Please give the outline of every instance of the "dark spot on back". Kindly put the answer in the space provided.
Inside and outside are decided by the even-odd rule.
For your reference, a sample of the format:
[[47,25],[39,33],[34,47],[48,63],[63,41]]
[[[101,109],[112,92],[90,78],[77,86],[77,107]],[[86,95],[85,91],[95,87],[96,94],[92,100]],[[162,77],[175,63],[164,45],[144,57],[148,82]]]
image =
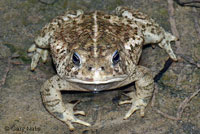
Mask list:
[[78,72],[76,71],[73,73],[76,75],[78,75]]
[[105,15],[104,18],[109,19],[111,18],[110,15]]

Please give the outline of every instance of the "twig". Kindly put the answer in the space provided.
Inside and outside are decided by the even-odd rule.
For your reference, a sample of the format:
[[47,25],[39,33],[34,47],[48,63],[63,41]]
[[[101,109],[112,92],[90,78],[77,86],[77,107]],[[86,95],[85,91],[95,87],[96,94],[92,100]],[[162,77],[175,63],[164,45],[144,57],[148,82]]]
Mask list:
[[200,63],[197,62],[193,60],[194,59],[189,56],[180,54],[179,55],[186,63],[194,66],[198,68],[200,68]]
[[155,103],[156,94],[158,93],[158,87],[155,83],[155,88],[153,94],[151,102],[151,107],[154,107]]
[[9,57],[8,62],[8,66],[5,70],[5,73],[0,81],[0,90],[4,84],[5,84],[7,76],[11,68],[11,59]]
[[[173,0],[168,0],[168,5],[169,19],[171,26],[171,30],[173,34],[174,35],[179,38],[180,37],[178,31],[176,27],[174,16],[174,13]],[[197,63],[192,59],[182,55],[181,53],[183,53],[182,49],[180,45],[180,41],[176,41],[175,43],[177,47],[176,53],[178,53],[181,58],[185,60],[185,61],[190,63],[190,64],[194,65],[199,68],[200,67],[199,63]],[[199,37],[200,40],[200,27],[198,23],[198,20],[195,14],[194,16],[195,28],[197,30]],[[196,12],[197,12],[195,8],[193,9],[195,13]]]
[[[167,0],[168,2],[168,7],[169,19],[171,27],[171,30],[173,34],[174,35],[179,39],[180,36],[178,30],[177,30],[175,21],[174,16],[175,16],[173,4],[173,0]],[[177,48],[176,52],[179,53],[183,52],[182,51],[181,44],[180,46],[180,41],[176,41],[175,44]]]
[[200,6],[199,5],[195,5],[195,4],[199,4],[200,2],[200,0],[196,0],[185,2],[180,2],[180,0],[174,0],[178,5],[182,6],[186,6],[191,7],[200,8]]
[[177,118],[179,118],[180,119],[184,110],[187,105],[192,99],[193,97],[197,95],[200,91],[200,89],[199,89],[193,93],[190,97],[185,98],[185,100],[179,105],[177,113]]
[[194,97],[200,92],[200,89],[199,89],[193,93],[190,97],[185,98],[183,102],[179,105],[176,115],[177,116],[172,116],[165,113],[158,109],[154,107],[155,100],[155,96],[158,91],[156,90],[159,90],[155,88],[154,94],[153,94],[151,106],[154,108],[152,109],[166,118],[177,121],[180,120],[181,120],[182,114],[185,108],[192,99]]
[[49,1],[49,3],[47,2],[41,1],[43,0],[37,0],[41,3],[47,5],[52,5],[56,3],[57,2],[59,1],[57,0],[55,0],[50,3]]
[[200,28],[198,20],[199,19],[198,15],[199,16],[197,13],[197,11],[194,7],[193,10],[193,12],[196,14],[192,16],[194,17],[195,28],[198,34],[199,39],[198,37],[199,40],[200,38]]
[[156,108],[153,108],[153,110],[154,110],[158,113],[165,117],[166,118],[177,121],[180,120],[180,119],[174,116],[169,115],[163,112]]

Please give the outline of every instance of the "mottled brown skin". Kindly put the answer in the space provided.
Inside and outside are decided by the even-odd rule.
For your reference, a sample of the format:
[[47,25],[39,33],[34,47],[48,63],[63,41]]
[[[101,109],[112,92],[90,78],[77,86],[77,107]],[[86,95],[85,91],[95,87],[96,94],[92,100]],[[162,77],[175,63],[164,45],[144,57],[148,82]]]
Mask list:
[[120,104],[132,103],[130,110],[125,114],[124,120],[131,116],[136,110],[140,110],[141,116],[144,116],[144,110],[151,98],[154,87],[153,77],[149,70],[145,67],[138,65],[138,62],[141,55],[143,45],[151,43],[157,43],[162,49],[163,47],[173,60],[177,60],[171,48],[170,42],[176,40],[176,37],[167,32],[150,18],[142,13],[135,10],[124,7],[120,7],[116,8],[116,13],[117,14],[111,15],[98,11],[88,13],[84,13],[80,10],[76,11],[68,11],[62,16],[56,18],[44,27],[41,33],[35,40],[35,44],[30,47],[29,52],[35,52],[32,58],[31,69],[35,69],[40,58],[46,63],[49,48],[55,65],[56,65],[57,74],[45,82],[41,89],[42,100],[47,110],[58,119],[64,122],[69,126],[70,130],[74,129],[72,123],[79,123],[90,127],[89,123],[77,119],[74,115],[78,114],[85,115],[84,111],[73,111],[74,105],[68,103],[65,105],[62,101],[60,90],[75,91],[97,91],[114,89],[135,82],[136,92],[132,92],[127,94],[132,100],[121,101]]
[[[56,66],[63,66],[61,67],[57,67],[58,74],[65,77],[70,78],[77,78],[77,73],[81,74],[81,79],[80,77],[77,79],[88,80],[93,81],[93,73],[87,68],[96,66],[97,69],[100,65],[104,65],[105,71],[101,72],[102,76],[110,77],[112,78],[114,74],[116,78],[119,74],[119,76],[123,74],[127,74],[126,67],[122,67],[125,63],[118,64],[115,68],[111,68],[111,62],[104,62],[108,59],[110,60],[113,53],[117,50],[123,55],[122,58],[130,59],[130,62],[134,62],[131,64],[137,64],[142,50],[143,36],[140,30],[136,24],[133,28],[132,26],[123,24],[126,22],[128,23],[126,19],[115,16],[105,14],[101,12],[97,12],[97,16],[98,34],[96,38],[96,42],[93,41],[94,37],[94,32],[93,27],[94,23],[93,14],[95,13],[86,14],[82,15],[75,19],[71,21],[63,22],[63,24],[59,25],[59,29],[55,32],[53,38],[54,41],[51,45],[50,43],[52,55]],[[82,67],[75,71],[71,71],[73,67],[74,69],[74,65],[71,60],[67,61],[63,63],[68,55],[72,56],[73,52],[77,52],[80,56],[85,57],[86,61],[82,65]],[[124,42],[128,42],[131,37],[137,40],[141,40],[141,42],[135,45],[135,47],[130,50],[126,51],[124,47]],[[57,49],[56,47],[60,45],[63,47]],[[95,50],[94,43],[96,43],[97,49]],[[139,37],[135,38],[136,35],[139,35]],[[126,60],[122,59],[122,62]]]

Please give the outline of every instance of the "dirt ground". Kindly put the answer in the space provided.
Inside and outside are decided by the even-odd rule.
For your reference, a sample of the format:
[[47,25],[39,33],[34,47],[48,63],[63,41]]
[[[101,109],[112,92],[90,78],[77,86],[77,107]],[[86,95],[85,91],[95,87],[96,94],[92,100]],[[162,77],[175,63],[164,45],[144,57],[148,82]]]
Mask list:
[[[177,121],[177,110],[180,113],[179,105],[196,91],[200,89],[200,8],[179,6],[176,2],[171,4],[172,0],[108,0],[106,1],[96,0],[19,0],[0,0],[0,134],[67,134],[71,133],[76,134],[200,134],[200,92],[188,102],[181,115],[181,119]],[[64,12],[67,8],[74,9],[82,9],[86,11],[95,10],[102,10],[109,13],[119,5],[130,6],[128,7],[136,8],[154,18],[163,28],[179,37],[179,42],[173,43],[173,49],[178,57],[178,62],[174,62],[156,83],[156,90],[154,106],[149,105],[146,109],[145,117],[141,118],[139,112],[135,112],[127,121],[122,119],[125,114],[131,105],[118,106],[119,101],[127,98],[122,94],[128,90],[133,90],[134,86],[123,89],[97,93],[73,93],[63,92],[62,96],[65,103],[74,100],[79,100],[82,102],[75,107],[77,109],[86,111],[86,116],[77,116],[81,119],[91,123],[93,127],[86,127],[78,124],[74,124],[76,131],[70,132],[67,126],[53,117],[47,112],[42,103],[40,93],[40,88],[43,83],[55,74],[50,57],[46,65],[40,63],[38,67],[34,72],[30,71],[31,58],[27,55],[27,49],[31,46],[34,41],[34,37],[39,33],[40,29],[54,17]],[[158,74],[163,67],[168,58],[168,56],[164,50],[156,46],[155,48],[149,47],[144,48],[140,63],[141,64],[151,69],[154,75]],[[163,111],[166,115],[159,114],[158,110]],[[172,115],[175,120],[170,119]]]

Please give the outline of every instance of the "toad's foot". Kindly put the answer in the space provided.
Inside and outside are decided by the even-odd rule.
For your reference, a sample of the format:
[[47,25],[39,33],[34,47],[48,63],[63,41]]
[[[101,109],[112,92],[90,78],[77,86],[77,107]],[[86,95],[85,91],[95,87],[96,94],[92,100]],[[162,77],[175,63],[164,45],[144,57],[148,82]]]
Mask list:
[[66,110],[61,113],[57,112],[53,112],[53,115],[57,117],[55,118],[57,118],[62,121],[66,124],[67,124],[69,128],[71,131],[75,129],[73,125],[71,124],[73,123],[77,123],[87,126],[91,126],[90,124],[86,122],[76,118],[75,115],[81,115],[85,116],[85,112],[83,111],[74,111],[73,109],[76,104],[77,106],[77,103],[75,104],[68,103],[64,106],[66,106]]
[[140,110],[140,116],[144,117],[142,116],[144,116],[144,112],[145,108],[146,107],[148,103],[141,98],[138,98],[135,94],[135,92],[131,92],[125,95],[131,98],[131,100],[128,100],[122,101],[119,103],[120,105],[125,104],[129,104],[131,103],[132,105],[130,109],[126,114],[124,117],[124,119],[128,119],[136,110]]
[[48,50],[39,48],[34,44],[28,49],[29,54],[30,53],[33,53],[31,65],[31,70],[35,70],[36,67],[40,59],[41,58],[44,64],[47,60],[48,52]]
[[73,125],[71,124],[73,123],[77,123],[87,126],[91,126],[90,124],[86,122],[76,118],[75,115],[85,115],[85,112],[83,111],[74,111],[73,109],[77,103],[75,104],[67,103],[65,106],[65,110],[63,112],[59,111],[58,110],[58,109],[54,111],[51,111],[51,108],[48,108],[54,105],[56,105],[57,102],[55,101],[47,101],[45,102],[44,103],[48,111],[54,116],[58,119],[62,121],[66,124],[67,124],[69,128],[71,131],[75,129]]
[[161,48],[165,49],[168,54],[172,60],[173,59],[175,61],[177,61],[176,55],[174,53],[171,47],[170,41],[171,42],[172,41],[176,41],[179,39],[167,32],[165,32],[164,35],[164,39],[162,39],[162,41],[158,44]]

